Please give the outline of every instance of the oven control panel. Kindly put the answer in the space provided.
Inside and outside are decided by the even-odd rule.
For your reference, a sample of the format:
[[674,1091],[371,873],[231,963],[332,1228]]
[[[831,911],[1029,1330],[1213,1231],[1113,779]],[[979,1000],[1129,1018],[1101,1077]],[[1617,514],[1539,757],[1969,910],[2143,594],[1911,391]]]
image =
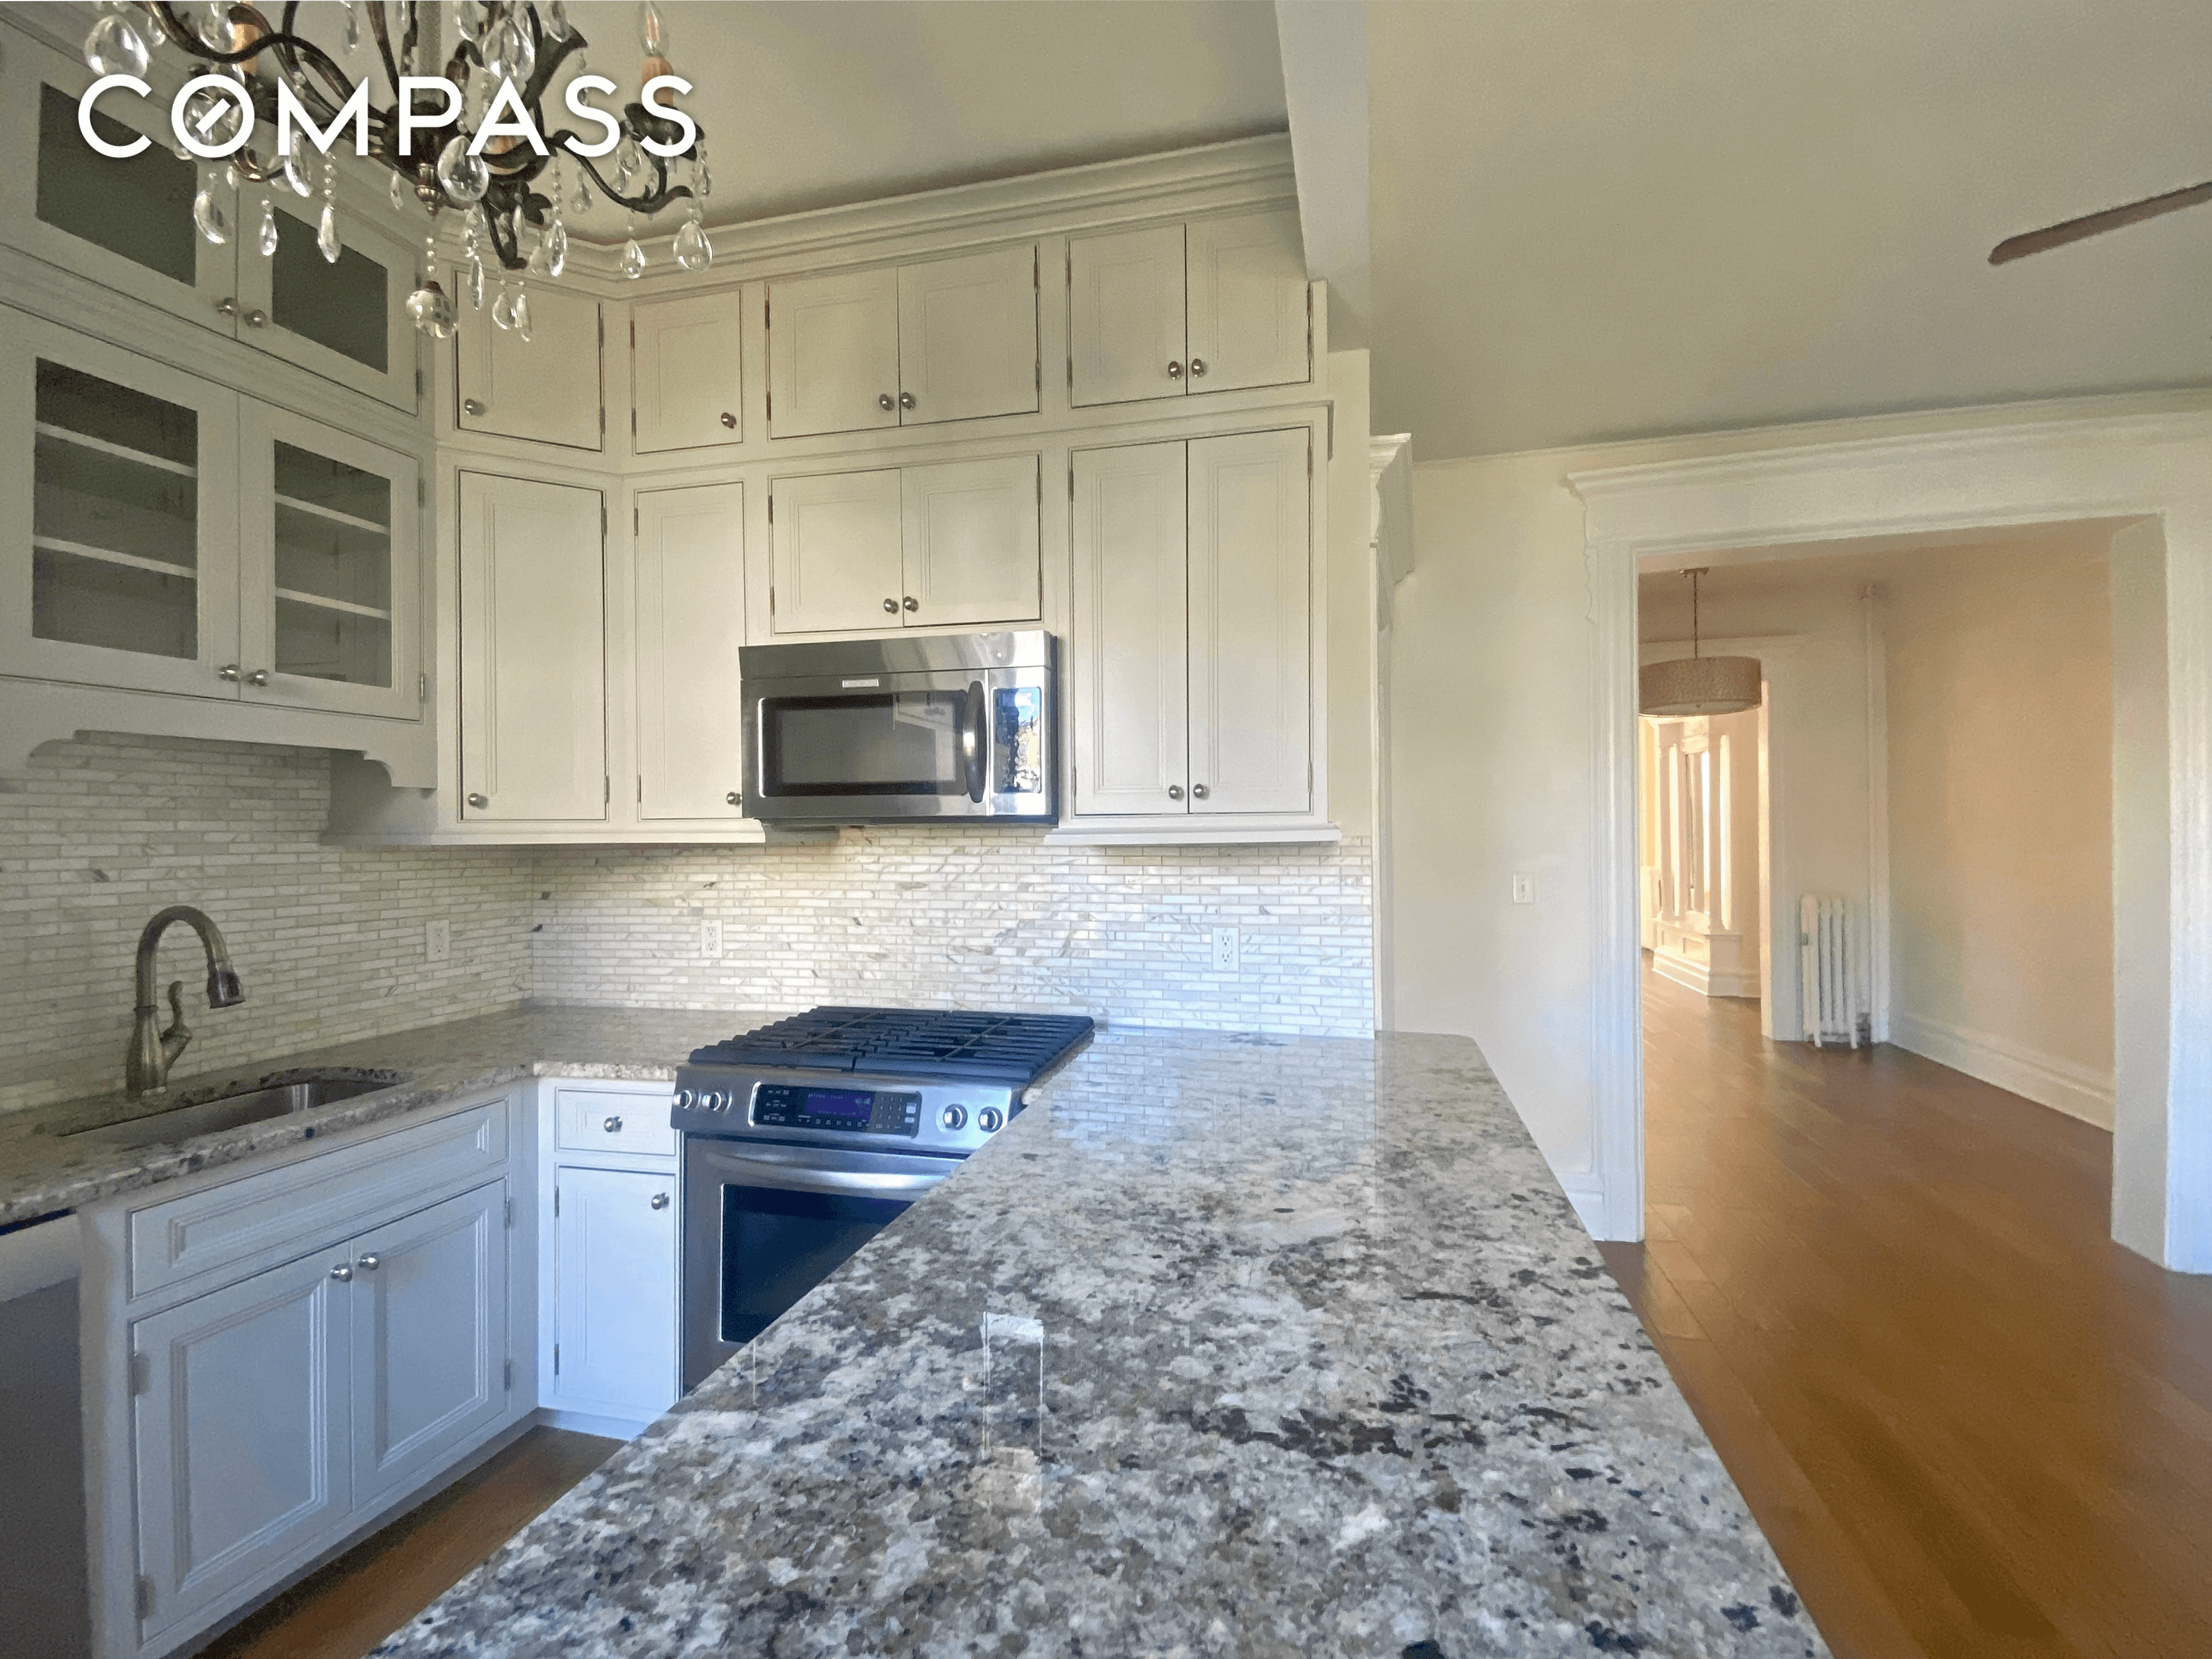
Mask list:
[[921,1096],[916,1092],[840,1088],[762,1082],[753,1091],[751,1121],[755,1126],[788,1128],[830,1129],[878,1134],[918,1136],[921,1123]]

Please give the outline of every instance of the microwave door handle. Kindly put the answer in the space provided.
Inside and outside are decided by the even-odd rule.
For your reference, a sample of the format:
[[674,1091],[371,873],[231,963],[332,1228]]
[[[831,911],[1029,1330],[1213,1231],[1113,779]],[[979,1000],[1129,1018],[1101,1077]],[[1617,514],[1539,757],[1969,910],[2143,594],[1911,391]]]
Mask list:
[[972,802],[981,804],[983,800],[987,771],[987,734],[985,720],[987,701],[981,682],[971,682],[966,693],[962,742],[966,775],[967,794]]

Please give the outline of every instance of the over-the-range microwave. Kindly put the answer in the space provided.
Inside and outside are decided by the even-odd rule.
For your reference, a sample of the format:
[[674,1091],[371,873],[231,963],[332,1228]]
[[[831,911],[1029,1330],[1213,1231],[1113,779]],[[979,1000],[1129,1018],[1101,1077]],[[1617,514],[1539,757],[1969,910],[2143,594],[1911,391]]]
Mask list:
[[741,647],[747,814],[762,822],[824,825],[927,820],[1051,823],[1056,820],[1056,641],[1042,629]]

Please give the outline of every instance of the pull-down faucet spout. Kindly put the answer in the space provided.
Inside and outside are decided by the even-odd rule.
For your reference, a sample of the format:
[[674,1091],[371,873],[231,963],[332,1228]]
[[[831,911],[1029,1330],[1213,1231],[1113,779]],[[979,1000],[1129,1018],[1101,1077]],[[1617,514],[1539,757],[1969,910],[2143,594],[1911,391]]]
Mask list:
[[244,1000],[243,987],[231,963],[226,943],[217,926],[203,912],[189,905],[166,908],[151,918],[142,933],[136,957],[134,1027],[126,1059],[126,1092],[133,1097],[164,1092],[171,1067],[193,1036],[184,1022],[181,1001],[182,981],[172,981],[167,990],[173,1022],[166,1030],[159,1028],[155,976],[156,953],[161,937],[171,924],[180,921],[191,926],[200,938],[208,964],[207,1000],[210,1008],[231,1007]]

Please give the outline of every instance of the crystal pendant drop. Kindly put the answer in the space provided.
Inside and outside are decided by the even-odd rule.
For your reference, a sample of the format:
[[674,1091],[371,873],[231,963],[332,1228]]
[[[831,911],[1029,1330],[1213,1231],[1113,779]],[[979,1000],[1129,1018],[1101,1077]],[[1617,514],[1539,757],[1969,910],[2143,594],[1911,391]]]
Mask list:
[[337,262],[343,251],[333,204],[326,200],[322,208],[316,240],[317,246],[325,262],[334,264]]
[[272,202],[265,197],[261,200],[258,234],[258,243],[260,253],[264,257],[272,257],[278,245],[278,224]]
[[407,193],[403,178],[397,171],[392,174],[389,188],[389,197],[391,206],[395,212],[404,212]]
[[642,155],[639,146],[634,138],[625,135],[615,151],[615,183],[618,190],[626,190],[643,164]]
[[211,245],[222,246],[228,242],[229,234],[227,216],[216,196],[216,185],[212,173],[204,176],[200,188],[193,198],[191,211],[194,224],[199,234]]
[[547,33],[556,41],[566,41],[574,32],[574,26],[568,15],[566,0],[549,0],[544,13],[544,22]]
[[575,173],[571,196],[571,209],[579,214],[588,213],[592,204],[592,196],[588,176],[580,165]]
[[495,325],[502,331],[510,331],[514,325],[514,297],[504,279],[491,307],[491,317]]
[[527,287],[519,289],[511,311],[513,330],[520,339],[526,343],[532,338],[531,321]]
[[228,17],[228,7],[224,0],[209,0],[204,9],[199,32],[204,43],[220,52],[227,52],[234,49],[235,43],[234,27]]
[[86,37],[83,57],[96,76],[125,74],[143,78],[149,65],[149,55],[146,44],[125,18],[111,14],[98,20]]
[[356,0],[343,0],[345,27],[343,42],[345,51],[349,54],[357,50],[360,44],[360,22]]
[[557,279],[563,272],[568,245],[568,234],[562,221],[556,218],[552,221],[543,245],[546,274]]
[[626,279],[635,280],[642,276],[647,268],[647,256],[635,237],[632,236],[625,242],[619,258],[620,274]]
[[449,198],[458,204],[468,206],[482,200],[490,183],[489,168],[480,155],[469,155],[470,137],[465,134],[457,134],[443,149],[436,166],[436,177]]
[[468,284],[467,293],[471,309],[480,312],[483,307],[483,295],[485,277],[484,266],[479,258],[472,260],[467,279]]
[[298,197],[305,198],[312,195],[312,185],[305,166],[296,150],[286,154],[283,159],[281,171],[282,179]]
[[456,328],[456,317],[453,305],[434,279],[429,279],[409,295],[405,307],[410,319],[420,331],[438,340],[451,337]]
[[712,264],[713,252],[711,244],[698,218],[688,219],[674,238],[673,252],[677,263],[686,271],[696,272],[706,269]]

